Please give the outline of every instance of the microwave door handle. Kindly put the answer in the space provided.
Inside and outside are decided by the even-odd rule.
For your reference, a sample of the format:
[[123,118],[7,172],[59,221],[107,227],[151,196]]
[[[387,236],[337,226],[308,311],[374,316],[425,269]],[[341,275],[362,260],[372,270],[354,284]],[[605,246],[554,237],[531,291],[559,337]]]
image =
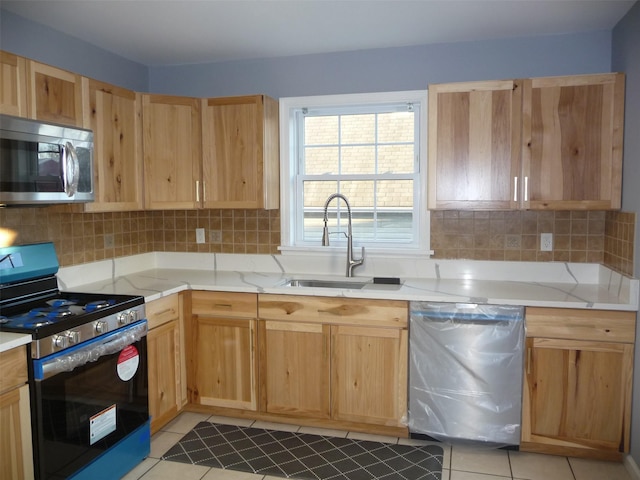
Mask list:
[[66,142],[66,144],[63,148],[63,166],[64,184],[65,192],[68,197],[72,197],[77,191],[79,180],[79,162],[76,150],[70,142]]

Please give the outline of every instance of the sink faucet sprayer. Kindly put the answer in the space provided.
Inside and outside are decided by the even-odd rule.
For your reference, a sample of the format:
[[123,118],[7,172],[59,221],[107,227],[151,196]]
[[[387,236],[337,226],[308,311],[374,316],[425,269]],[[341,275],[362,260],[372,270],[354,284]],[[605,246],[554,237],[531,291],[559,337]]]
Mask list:
[[[343,195],[339,193],[334,193],[327,198],[324,207],[324,224],[322,240],[322,246],[329,246],[328,218],[327,210],[330,202],[335,198],[340,198],[345,202],[348,213],[348,233],[341,232],[347,237],[347,252],[346,275],[348,278],[353,276],[352,272],[354,267],[364,264],[364,247],[362,247],[362,255],[360,259],[354,259],[353,254],[352,223],[352,217],[351,208],[347,198]],[[340,232],[331,232],[335,234]]]

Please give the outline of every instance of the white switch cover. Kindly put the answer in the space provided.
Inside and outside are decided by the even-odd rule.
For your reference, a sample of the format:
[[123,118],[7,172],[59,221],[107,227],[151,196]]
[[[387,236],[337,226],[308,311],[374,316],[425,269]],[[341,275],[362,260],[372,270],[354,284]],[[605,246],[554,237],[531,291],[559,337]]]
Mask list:
[[540,244],[540,250],[543,251],[552,251],[553,249],[553,234],[551,233],[541,233]]
[[205,243],[205,232],[204,228],[197,228],[196,231],[196,242],[197,244],[201,244]]

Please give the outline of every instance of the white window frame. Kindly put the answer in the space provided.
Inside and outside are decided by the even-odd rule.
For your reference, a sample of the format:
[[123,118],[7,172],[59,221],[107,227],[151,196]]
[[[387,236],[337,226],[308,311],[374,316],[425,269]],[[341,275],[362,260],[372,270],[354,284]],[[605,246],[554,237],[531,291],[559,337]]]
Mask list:
[[[413,212],[416,219],[418,238],[413,247],[404,246],[400,247],[367,246],[367,256],[428,256],[433,253],[430,249],[430,216],[427,205],[427,90],[390,92],[281,98],[279,102],[280,140],[280,191],[281,243],[279,249],[282,254],[333,254],[339,251],[344,251],[344,246],[322,247],[324,246],[294,245],[295,231],[294,219],[296,210],[295,206],[296,170],[297,155],[295,141],[295,112],[302,108],[330,107],[335,106],[352,106],[404,102],[419,105],[420,136],[419,141],[419,185],[414,186],[418,192]],[[355,247],[359,245],[357,236],[354,240]]]

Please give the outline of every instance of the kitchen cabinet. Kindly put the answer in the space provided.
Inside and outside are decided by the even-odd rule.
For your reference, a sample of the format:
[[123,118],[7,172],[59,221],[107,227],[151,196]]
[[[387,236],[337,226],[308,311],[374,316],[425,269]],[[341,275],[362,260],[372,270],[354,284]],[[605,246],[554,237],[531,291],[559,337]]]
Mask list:
[[429,108],[428,129],[428,148],[429,164],[428,187],[428,203],[430,209],[474,209],[497,210],[518,208],[517,189],[520,176],[521,120],[522,86],[520,80],[473,82],[430,85],[428,91]]
[[27,93],[28,117],[37,120],[80,127],[84,127],[83,106],[82,78],[80,75],[34,61],[28,60],[26,66],[27,70],[28,88]]
[[354,425],[360,429],[376,426],[404,429],[402,422],[406,414],[407,388],[407,329],[408,307],[406,302],[397,301],[261,294],[258,302],[260,329],[260,373],[261,410],[271,413],[331,420],[335,426]]
[[433,85],[429,86],[429,209],[505,210],[510,209],[587,210],[619,209],[621,200],[623,113],[624,105],[624,74],[606,74]]
[[141,95],[135,92],[90,79],[84,78],[86,85],[84,89],[88,97],[84,102],[87,107],[85,111],[87,127],[93,130],[94,137],[94,178],[95,202],[85,204],[85,212],[134,211],[143,209],[142,152],[142,106]]
[[178,415],[186,401],[185,367],[181,313],[181,302],[178,293],[159,299],[146,304],[146,313],[149,325],[149,330],[147,338],[149,405],[152,433],[156,432]]
[[200,190],[202,146],[200,100],[194,98],[144,94],[142,98],[143,106],[143,143],[145,208],[151,210],[178,209],[194,209],[200,206]]
[[23,117],[27,117],[27,100],[26,59],[8,52],[0,51],[0,113],[10,115]]
[[190,310],[192,315],[188,324],[188,382],[189,400],[192,404],[252,411],[257,410],[257,328],[257,294],[202,291],[192,291],[190,295]]
[[528,195],[523,204],[524,208],[560,210],[596,210],[619,209],[621,205],[621,194],[625,76],[619,73],[526,79],[523,85],[523,176],[528,179]]
[[276,100],[263,95],[204,99],[202,107],[203,162],[203,204],[204,208],[276,209],[279,205],[279,171],[278,104]]
[[621,460],[623,452],[629,452],[633,358],[635,334],[635,312],[541,308],[526,308],[527,335],[523,397],[521,450],[553,454],[616,460]]
[[29,479],[34,479],[31,431],[29,390],[27,383],[27,360],[26,347],[19,347],[0,353],[0,404],[0,455],[0,480]]

